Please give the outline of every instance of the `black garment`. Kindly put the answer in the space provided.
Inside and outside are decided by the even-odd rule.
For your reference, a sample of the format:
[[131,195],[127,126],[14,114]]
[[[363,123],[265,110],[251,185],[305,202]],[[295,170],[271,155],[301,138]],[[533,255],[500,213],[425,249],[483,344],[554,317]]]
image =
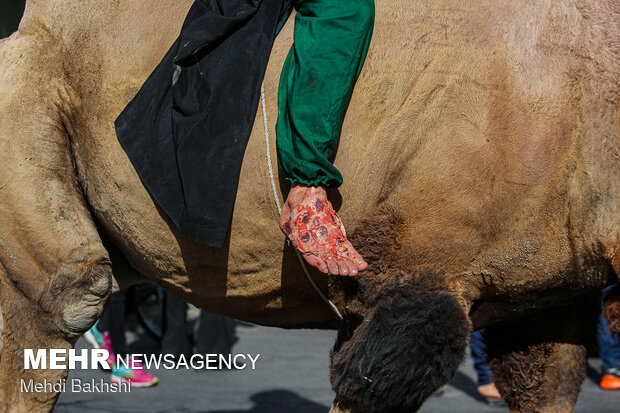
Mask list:
[[198,242],[219,247],[224,242],[232,213],[242,161],[257,110],[260,89],[275,36],[283,0],[196,0],[189,12],[179,37],[136,96],[115,121],[116,131],[120,142],[147,189],[184,235]]
[[125,357],[128,353],[127,343],[125,333],[125,324],[126,302],[128,290],[121,290],[111,295],[107,305],[98,323],[97,328],[101,331],[107,331],[110,337],[112,349],[115,354]]
[[[238,341],[235,331],[236,327],[236,321],[221,315],[209,313],[204,310],[200,310],[200,315],[195,342],[197,354],[231,354],[233,345]],[[192,350],[192,332],[187,330],[187,306],[186,302],[170,293],[166,293],[165,310],[166,326],[161,345],[161,353],[178,356],[182,354],[188,357],[195,353]]]
[[24,11],[25,5],[25,0],[3,0],[0,6],[0,39],[7,37],[17,30],[19,23]]
[[185,301],[166,291],[165,296],[165,328],[161,343],[161,354],[172,354],[178,357],[181,355],[188,357],[193,354],[191,334],[188,330],[187,325],[187,305]]
[[196,338],[196,353],[201,354],[232,354],[233,345],[239,340],[236,334],[236,326],[237,322],[233,319],[217,314],[210,313],[201,309],[199,323]]

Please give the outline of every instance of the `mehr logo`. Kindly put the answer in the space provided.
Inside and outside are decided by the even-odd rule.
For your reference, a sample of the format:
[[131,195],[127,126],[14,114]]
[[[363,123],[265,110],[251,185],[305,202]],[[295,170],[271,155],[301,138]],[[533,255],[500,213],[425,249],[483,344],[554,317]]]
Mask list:
[[109,352],[104,349],[82,349],[77,355],[77,350],[73,349],[37,349],[36,354],[33,349],[24,349],[24,370],[37,369],[65,370],[67,367],[72,370],[76,368],[76,364],[79,363],[81,369],[88,369],[90,364],[90,369],[96,369],[100,367],[107,369],[111,368],[106,361],[109,356]]
[[[198,369],[215,370],[228,369],[243,370],[247,368],[255,370],[257,361],[261,354],[195,354],[187,358],[182,354],[178,357],[172,354],[129,354],[124,357],[116,355],[116,368],[122,367],[134,369],[152,368],[175,369]],[[39,369],[56,369],[60,370],[68,368],[72,370],[77,368],[86,369],[96,369],[100,367],[107,369],[113,366],[108,365],[109,352],[104,349],[83,349],[79,351],[72,349],[36,349],[24,349],[24,370]],[[76,367],[79,363],[80,367]]]

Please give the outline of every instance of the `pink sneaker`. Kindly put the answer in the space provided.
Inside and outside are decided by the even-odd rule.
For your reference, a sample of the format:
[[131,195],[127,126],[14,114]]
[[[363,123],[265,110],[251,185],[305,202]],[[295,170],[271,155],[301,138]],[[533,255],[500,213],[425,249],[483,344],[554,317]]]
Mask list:
[[98,321],[93,327],[84,334],[84,338],[96,349],[104,349],[108,351],[109,356],[106,361],[108,364],[108,369],[106,370],[112,369],[115,363],[115,355],[112,349],[111,340],[107,332],[105,331],[100,331],[98,328]]
[[129,383],[133,387],[150,387],[158,383],[158,378],[149,373],[143,369],[141,364],[138,361],[134,362],[134,367],[141,367],[139,368],[131,369],[123,366],[123,365],[113,367],[112,370],[111,381],[114,383]]

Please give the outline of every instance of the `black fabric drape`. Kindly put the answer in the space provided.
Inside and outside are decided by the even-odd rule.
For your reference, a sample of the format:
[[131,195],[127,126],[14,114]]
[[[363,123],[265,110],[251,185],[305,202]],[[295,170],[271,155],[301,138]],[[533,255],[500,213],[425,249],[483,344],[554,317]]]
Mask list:
[[257,110],[260,89],[275,36],[283,0],[196,0],[186,18],[180,36],[135,97],[116,120],[115,125],[118,138],[141,179],[153,197],[184,235],[196,241],[213,246],[221,246],[225,239],[234,204],[242,161]]
[[17,30],[19,24],[25,9],[25,0],[2,0],[0,7],[0,39],[7,37]]

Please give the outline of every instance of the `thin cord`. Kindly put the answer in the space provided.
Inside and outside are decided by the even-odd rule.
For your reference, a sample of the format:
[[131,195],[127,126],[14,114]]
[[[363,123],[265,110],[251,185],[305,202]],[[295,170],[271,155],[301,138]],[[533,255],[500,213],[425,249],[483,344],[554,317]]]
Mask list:
[[[276,205],[279,214],[281,214],[282,210],[276,186],[272,163],[270,152],[270,142],[266,104],[264,86],[264,82],[261,85],[261,102],[265,136],[267,160],[269,175],[271,183],[272,191]],[[337,307],[326,297],[312,278],[308,270],[306,263],[298,249],[295,249],[299,261],[307,279],[314,289],[325,303],[329,306],[339,319],[342,320],[343,318]]]
[[276,187],[275,180],[272,163],[270,152],[270,141],[267,115],[265,95],[264,88],[264,82],[261,86],[261,102],[263,119],[265,135],[266,149],[267,161],[270,180],[273,194],[277,209],[279,214],[281,214],[282,210],[278,194]]

